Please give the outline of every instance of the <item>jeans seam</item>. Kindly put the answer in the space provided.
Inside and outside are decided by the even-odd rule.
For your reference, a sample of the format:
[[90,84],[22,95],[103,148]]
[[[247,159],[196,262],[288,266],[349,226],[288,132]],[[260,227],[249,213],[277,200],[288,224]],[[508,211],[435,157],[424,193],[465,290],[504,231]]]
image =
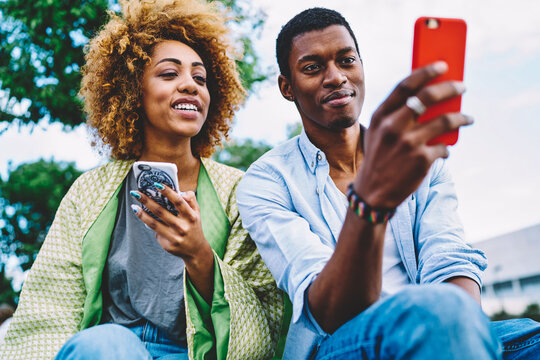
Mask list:
[[523,348],[528,347],[537,343],[540,341],[540,339],[532,339],[534,340],[530,340],[517,344],[508,345],[504,346],[504,351],[512,351],[519,350]]

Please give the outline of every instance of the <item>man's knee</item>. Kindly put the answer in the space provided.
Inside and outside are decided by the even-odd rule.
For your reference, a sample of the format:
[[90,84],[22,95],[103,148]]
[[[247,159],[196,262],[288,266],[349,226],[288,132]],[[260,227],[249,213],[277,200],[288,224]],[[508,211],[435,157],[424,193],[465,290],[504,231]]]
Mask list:
[[401,308],[405,317],[417,318],[423,322],[432,322],[436,326],[440,326],[463,323],[464,327],[469,324],[478,322],[483,323],[483,326],[489,326],[489,320],[482,311],[480,305],[468,294],[457,286],[450,284],[433,284],[435,285],[417,286],[412,286],[395,295],[393,300],[394,304],[390,305],[395,312],[396,308]]

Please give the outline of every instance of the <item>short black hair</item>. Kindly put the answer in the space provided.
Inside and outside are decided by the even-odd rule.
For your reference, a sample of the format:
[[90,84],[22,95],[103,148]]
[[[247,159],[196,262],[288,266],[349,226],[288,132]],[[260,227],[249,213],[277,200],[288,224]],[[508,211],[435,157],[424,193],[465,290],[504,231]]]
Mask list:
[[276,55],[280,71],[282,75],[288,78],[290,77],[289,58],[292,46],[292,42],[295,37],[304,33],[316,30],[321,30],[333,25],[340,25],[345,27],[353,39],[357,52],[360,53],[356,38],[349,24],[343,16],[337,11],[325,8],[315,7],[303,11],[295,16],[283,26],[276,40]]

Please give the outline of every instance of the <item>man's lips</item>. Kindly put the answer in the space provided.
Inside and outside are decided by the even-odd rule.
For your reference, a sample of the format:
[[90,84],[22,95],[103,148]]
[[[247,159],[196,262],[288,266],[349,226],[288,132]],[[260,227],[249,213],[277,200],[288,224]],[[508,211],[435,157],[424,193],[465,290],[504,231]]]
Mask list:
[[328,103],[331,105],[342,105],[348,103],[349,100],[355,95],[354,91],[348,90],[338,90],[340,91],[335,91],[325,97],[324,97],[322,102],[323,104]]

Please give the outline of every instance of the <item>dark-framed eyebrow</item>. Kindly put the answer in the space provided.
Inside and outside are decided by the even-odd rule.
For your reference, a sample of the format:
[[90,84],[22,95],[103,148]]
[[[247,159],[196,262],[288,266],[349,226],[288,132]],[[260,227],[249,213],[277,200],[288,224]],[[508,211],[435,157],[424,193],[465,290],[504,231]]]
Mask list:
[[[156,63],[156,66],[161,63],[166,62],[172,62],[178,65],[182,65],[182,63],[179,59],[173,58],[166,58],[162,59]],[[193,62],[191,63],[192,67],[201,67],[205,68],[204,64],[201,62]]]

